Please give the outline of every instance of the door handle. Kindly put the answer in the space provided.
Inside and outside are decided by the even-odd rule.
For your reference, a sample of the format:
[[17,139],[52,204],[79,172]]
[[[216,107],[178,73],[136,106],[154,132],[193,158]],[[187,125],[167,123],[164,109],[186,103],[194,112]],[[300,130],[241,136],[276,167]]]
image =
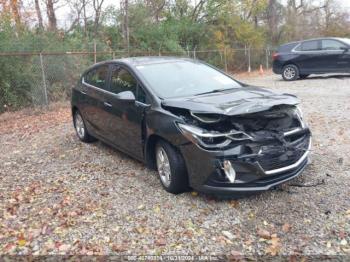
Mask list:
[[104,102],[104,105],[107,107],[112,107],[112,104],[108,103],[109,102]]

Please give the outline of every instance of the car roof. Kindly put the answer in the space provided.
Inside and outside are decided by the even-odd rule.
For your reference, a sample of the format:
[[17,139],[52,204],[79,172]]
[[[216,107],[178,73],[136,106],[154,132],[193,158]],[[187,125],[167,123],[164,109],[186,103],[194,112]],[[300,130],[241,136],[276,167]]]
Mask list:
[[294,44],[297,44],[303,42],[310,41],[327,40],[342,40],[346,38],[334,37],[317,37],[319,38],[304,39],[297,41],[287,43],[280,45],[282,46]]
[[187,61],[194,62],[195,60],[188,58],[175,57],[161,56],[146,56],[142,57],[133,57],[118,59],[112,61],[124,63],[133,66],[143,65],[152,64],[165,63],[174,62]]
[[97,67],[102,65],[114,63],[118,63],[126,65],[130,67],[134,67],[142,65],[153,64],[165,63],[174,62],[188,61],[189,62],[198,62],[200,61],[189,58],[176,57],[160,56],[146,56],[142,57],[131,57],[118,59],[102,61],[94,64],[85,70],[83,74],[85,74],[89,71]]

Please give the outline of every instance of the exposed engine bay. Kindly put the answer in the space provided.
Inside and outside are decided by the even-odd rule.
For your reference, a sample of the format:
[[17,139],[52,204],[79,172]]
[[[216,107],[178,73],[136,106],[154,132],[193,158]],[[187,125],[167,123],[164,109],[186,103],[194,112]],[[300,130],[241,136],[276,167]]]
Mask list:
[[203,149],[216,151],[237,148],[238,151],[235,158],[244,161],[252,162],[257,161],[264,170],[269,170],[279,168],[294,163],[300,159],[309,148],[310,138],[311,135],[309,130],[304,124],[300,110],[295,105],[278,105],[264,111],[240,115],[226,115],[206,113],[198,113],[185,109],[167,107],[165,108],[180,117],[186,124],[178,124],[180,131],[191,141]]

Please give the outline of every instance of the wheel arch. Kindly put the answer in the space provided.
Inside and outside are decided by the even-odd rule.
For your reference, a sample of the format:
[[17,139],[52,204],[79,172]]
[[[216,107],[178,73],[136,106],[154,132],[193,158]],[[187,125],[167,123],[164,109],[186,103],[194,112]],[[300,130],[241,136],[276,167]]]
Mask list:
[[79,112],[79,110],[77,106],[73,105],[71,108],[72,118],[73,124],[75,128],[75,122],[74,120],[75,114],[78,110]]
[[157,134],[152,134],[146,139],[144,151],[145,159],[146,166],[154,170],[156,170],[156,166],[155,151],[156,145],[159,140],[163,140],[169,143],[169,141],[168,141],[161,136]]
[[183,156],[179,148],[169,141],[169,140],[158,134],[152,134],[146,139],[144,149],[144,156],[145,162],[147,166],[148,167],[154,170],[156,170],[156,165],[155,152],[156,146],[158,141],[162,140],[166,142],[172,146],[181,156],[183,159]]
[[286,61],[286,62],[282,64],[282,73],[284,68],[284,67],[288,65],[293,65],[297,67],[300,73],[300,67],[297,63],[289,61]]

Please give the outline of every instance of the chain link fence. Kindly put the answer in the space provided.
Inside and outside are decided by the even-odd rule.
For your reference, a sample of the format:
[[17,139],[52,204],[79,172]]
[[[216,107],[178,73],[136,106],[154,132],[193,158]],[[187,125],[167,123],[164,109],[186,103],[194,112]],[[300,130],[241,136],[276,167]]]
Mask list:
[[71,90],[77,82],[81,74],[88,66],[101,61],[133,56],[165,56],[188,57],[201,60],[214,65],[229,73],[248,72],[260,69],[261,65],[265,70],[271,68],[271,51],[268,49],[226,49],[224,50],[197,50],[173,52],[151,52],[129,51],[131,52],[115,51],[80,52],[40,53],[0,53],[0,112],[6,111],[9,108],[18,108],[28,106],[42,106],[50,104],[51,102],[66,101],[70,96]]

